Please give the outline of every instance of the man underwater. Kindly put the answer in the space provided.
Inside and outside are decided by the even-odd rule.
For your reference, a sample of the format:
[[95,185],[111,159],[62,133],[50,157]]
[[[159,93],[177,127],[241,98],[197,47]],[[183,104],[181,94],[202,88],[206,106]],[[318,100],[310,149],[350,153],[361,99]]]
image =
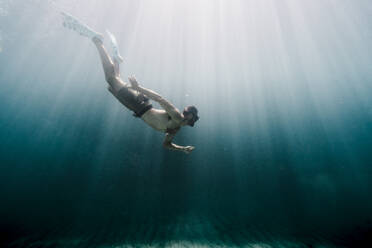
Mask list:
[[[107,33],[110,38],[114,54],[111,59],[103,45],[103,36],[93,30],[70,15],[62,12],[63,22],[63,26],[77,32],[81,35],[91,39],[97,48],[102,62],[106,81],[109,84],[108,89],[120,102],[130,110],[134,112],[134,116],[141,118],[147,124],[154,129],[165,133],[165,138],[163,144],[165,148],[182,151],[188,154],[196,148],[192,146],[180,146],[171,142],[181,127],[188,125],[193,127],[195,122],[199,119],[197,107],[191,106],[185,107],[182,113],[174,106],[160,95],[152,90],[141,87],[133,76],[128,78],[130,83],[129,85],[120,78],[119,65],[124,61],[119,53],[117,43],[115,38],[108,30]],[[149,101],[150,99],[159,103],[163,109],[155,109]]]

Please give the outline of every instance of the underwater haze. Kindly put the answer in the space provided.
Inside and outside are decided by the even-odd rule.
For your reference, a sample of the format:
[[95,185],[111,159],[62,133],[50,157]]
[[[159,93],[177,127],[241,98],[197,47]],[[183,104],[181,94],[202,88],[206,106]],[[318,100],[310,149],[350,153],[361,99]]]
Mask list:
[[[0,247],[253,247],[257,248],[298,247],[372,247],[372,2],[367,0],[100,0],[0,0]],[[154,131],[117,101],[108,90],[98,53],[92,41],[63,27],[60,11],[66,11],[102,34],[107,29],[116,36],[124,62],[121,66],[122,79],[134,74],[142,86],[155,90],[181,110],[188,105],[198,106],[200,119],[193,127],[184,127],[175,138],[175,143],[197,147],[190,155],[162,148],[164,134]]]

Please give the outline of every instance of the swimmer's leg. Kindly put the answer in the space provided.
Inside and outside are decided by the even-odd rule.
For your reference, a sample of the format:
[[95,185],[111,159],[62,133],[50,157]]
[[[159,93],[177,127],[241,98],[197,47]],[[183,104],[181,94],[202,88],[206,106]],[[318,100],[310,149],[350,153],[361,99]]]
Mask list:
[[119,52],[119,50],[116,38],[110,31],[106,30],[106,32],[110,39],[110,43],[113,55],[112,54],[112,59],[114,64],[116,75],[120,77],[120,64],[123,63],[123,59]]
[[113,56],[112,56],[119,64],[123,62],[123,59],[121,55],[120,54],[117,41],[115,36],[108,30],[106,30],[107,35],[109,36],[112,50],[113,54]]
[[116,91],[123,87],[123,83],[119,79],[118,81],[119,73],[119,63],[116,59],[112,60],[109,55],[103,44],[102,40],[97,37],[93,37],[92,41],[93,41],[96,46],[99,53],[102,64],[104,71],[106,81],[108,82],[114,91]]
[[119,75],[119,64],[123,61],[119,53],[118,54],[117,43],[115,37],[110,33],[108,33],[112,44],[114,49],[114,57],[113,62],[111,59],[103,45],[103,35],[97,32],[71,15],[61,11],[61,13],[63,20],[63,26],[76,32],[83,36],[90,38],[96,46],[100,55],[105,75],[106,80],[110,85],[112,90],[117,90],[121,88],[124,84],[118,79]]

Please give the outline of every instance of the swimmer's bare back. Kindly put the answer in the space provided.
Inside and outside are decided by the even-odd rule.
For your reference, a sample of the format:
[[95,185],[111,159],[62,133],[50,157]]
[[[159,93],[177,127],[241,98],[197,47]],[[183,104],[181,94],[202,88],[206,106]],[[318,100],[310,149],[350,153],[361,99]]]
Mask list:
[[[187,125],[192,126],[199,118],[197,115],[197,109],[193,106],[186,107],[182,113],[174,106],[160,95],[153,91],[140,86],[134,77],[129,77],[130,84],[123,81],[120,76],[120,64],[123,60],[117,53],[111,58],[103,44],[103,36],[90,28],[75,18],[68,14],[62,13],[64,20],[64,26],[77,32],[81,35],[92,39],[99,53],[107,83],[109,84],[108,89],[124,106],[133,111],[135,116],[140,118],[147,124],[154,129],[165,133],[165,138],[163,144],[164,148],[181,151],[189,153],[196,148],[192,146],[182,146],[171,143],[176,134],[182,127]],[[157,101],[163,109],[154,109],[148,100]],[[111,39],[115,38],[111,33],[108,33]]]

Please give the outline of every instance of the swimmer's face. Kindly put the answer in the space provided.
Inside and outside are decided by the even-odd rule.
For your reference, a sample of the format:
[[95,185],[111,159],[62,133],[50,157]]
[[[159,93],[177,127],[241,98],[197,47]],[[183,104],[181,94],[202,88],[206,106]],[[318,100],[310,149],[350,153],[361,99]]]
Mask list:
[[193,127],[195,122],[199,119],[199,117],[194,115],[193,113],[186,113],[188,112],[184,113],[184,117],[187,121],[187,125],[188,125]]
[[196,107],[192,106],[189,106],[184,109],[183,114],[184,117],[187,121],[187,125],[191,126],[193,127],[195,122],[199,119],[198,114],[197,116],[198,111],[197,111]]
[[185,119],[190,121],[191,120],[195,117],[194,116],[192,113],[184,113],[184,117]]
[[187,121],[187,125],[192,126],[194,126],[195,120],[194,122],[194,117],[192,113],[188,113],[184,116]]

